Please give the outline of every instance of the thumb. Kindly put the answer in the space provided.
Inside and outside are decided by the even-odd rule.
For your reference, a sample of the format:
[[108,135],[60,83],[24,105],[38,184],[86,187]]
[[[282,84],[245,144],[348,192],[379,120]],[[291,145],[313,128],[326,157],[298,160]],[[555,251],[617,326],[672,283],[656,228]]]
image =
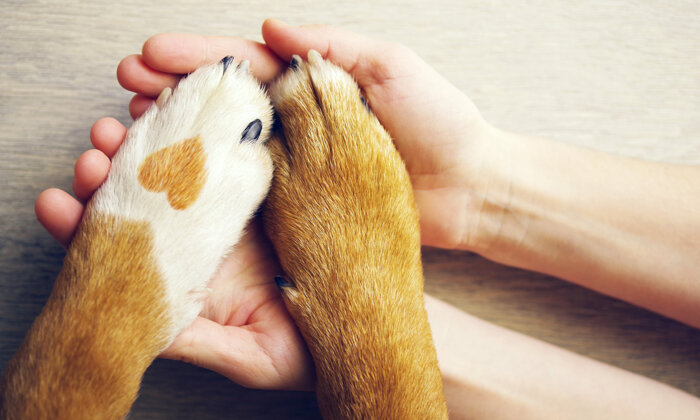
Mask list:
[[386,53],[392,50],[406,49],[398,44],[376,40],[332,26],[323,25],[292,26],[276,19],[268,19],[263,22],[262,29],[262,35],[268,47],[284,60],[290,61],[294,53],[305,58],[310,48],[318,51],[324,58],[328,59],[348,72],[363,86],[377,82],[387,68]]

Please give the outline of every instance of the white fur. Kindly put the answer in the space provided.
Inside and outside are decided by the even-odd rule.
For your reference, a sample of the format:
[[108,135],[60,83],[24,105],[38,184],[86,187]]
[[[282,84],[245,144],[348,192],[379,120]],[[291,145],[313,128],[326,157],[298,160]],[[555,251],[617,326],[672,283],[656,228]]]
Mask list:
[[[271,181],[272,162],[265,144],[272,124],[272,112],[268,97],[259,84],[249,73],[247,64],[236,67],[234,63],[224,72],[223,64],[217,63],[199,69],[182,80],[170,96],[165,95],[132,125],[122,146],[113,160],[109,176],[92,200],[93,210],[103,214],[115,215],[127,220],[148,222],[153,231],[155,252],[159,270],[165,279],[172,320],[171,339],[192,322],[202,309],[202,293],[224,257],[238,241],[247,222],[266,195]],[[148,192],[138,181],[138,167],[149,154],[197,135],[201,135],[206,157],[206,182],[195,202],[181,211],[171,208],[164,192]],[[263,130],[258,141],[240,143],[241,135],[248,124],[256,119],[261,119]]]

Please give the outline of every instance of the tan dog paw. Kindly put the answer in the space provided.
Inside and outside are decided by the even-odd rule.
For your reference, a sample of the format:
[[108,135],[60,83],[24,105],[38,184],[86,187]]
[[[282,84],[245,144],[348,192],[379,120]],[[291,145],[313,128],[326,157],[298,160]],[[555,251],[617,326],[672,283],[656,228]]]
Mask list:
[[347,73],[322,58],[319,53],[310,50],[307,63],[295,56],[289,69],[270,90],[284,133],[275,133],[268,143],[276,166],[271,190],[264,209],[265,228],[277,251],[287,277],[278,281],[288,307],[309,345],[317,370],[319,404],[324,415],[331,418],[437,418],[446,416],[440,374],[422,299],[423,285],[418,217],[409,177],[389,135],[363,102],[359,88]]

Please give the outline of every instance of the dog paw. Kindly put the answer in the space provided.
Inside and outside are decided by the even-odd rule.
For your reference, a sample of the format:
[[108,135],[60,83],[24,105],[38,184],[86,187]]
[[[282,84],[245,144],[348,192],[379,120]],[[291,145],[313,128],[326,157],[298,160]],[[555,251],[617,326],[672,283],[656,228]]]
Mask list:
[[289,69],[270,90],[284,132],[274,134],[268,143],[275,163],[273,182],[263,212],[265,229],[275,248],[287,277],[275,279],[289,310],[305,339],[316,366],[317,395],[321,412],[326,418],[447,418],[439,368],[423,303],[423,281],[420,251],[419,221],[408,173],[390,137],[363,102],[359,88],[347,73],[310,51],[306,62],[295,56]]
[[[132,125],[122,146],[113,160],[109,176],[88,205],[88,215],[98,215],[115,223],[136,222],[146,230],[153,262],[161,276],[170,319],[170,338],[190,323],[202,309],[202,293],[223,258],[239,239],[246,224],[267,193],[272,175],[272,162],[265,144],[271,126],[272,112],[267,95],[250,73],[248,62],[234,63],[231,56],[220,62],[203,67],[182,79],[174,90],[166,89],[154,104]],[[127,250],[135,255],[147,251],[142,249]],[[136,259],[129,257],[122,264],[132,264]]]
[[[293,313],[305,307],[312,312],[338,313],[354,305],[360,311],[401,290],[422,290],[418,218],[409,177],[391,138],[365,104],[358,86],[349,74],[321,57],[319,53],[313,50],[308,53],[308,62],[295,55],[288,70],[269,90],[284,132],[275,133],[268,143],[276,166],[273,184],[265,206],[265,227],[278,253],[289,284],[281,288]],[[336,302],[350,302],[346,308],[340,308]]]

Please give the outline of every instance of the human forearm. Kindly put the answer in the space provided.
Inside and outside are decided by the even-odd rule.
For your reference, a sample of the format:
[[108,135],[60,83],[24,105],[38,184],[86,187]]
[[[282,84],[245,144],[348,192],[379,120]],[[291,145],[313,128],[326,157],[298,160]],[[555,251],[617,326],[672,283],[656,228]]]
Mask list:
[[489,163],[481,176],[489,180],[488,186],[473,192],[479,202],[478,225],[470,227],[476,232],[464,246],[494,261],[556,276],[652,310],[700,328],[700,289],[697,282],[697,262],[700,258],[700,220],[697,216],[700,198],[695,189],[700,183],[700,168],[649,162],[611,155],[547,140],[517,135],[493,129],[490,136]]
[[443,387],[452,419],[569,418],[650,418],[696,418],[700,413],[700,400],[668,386],[605,364],[574,354],[556,347],[483,321],[458,310],[441,301],[426,295],[426,305],[443,377]]

